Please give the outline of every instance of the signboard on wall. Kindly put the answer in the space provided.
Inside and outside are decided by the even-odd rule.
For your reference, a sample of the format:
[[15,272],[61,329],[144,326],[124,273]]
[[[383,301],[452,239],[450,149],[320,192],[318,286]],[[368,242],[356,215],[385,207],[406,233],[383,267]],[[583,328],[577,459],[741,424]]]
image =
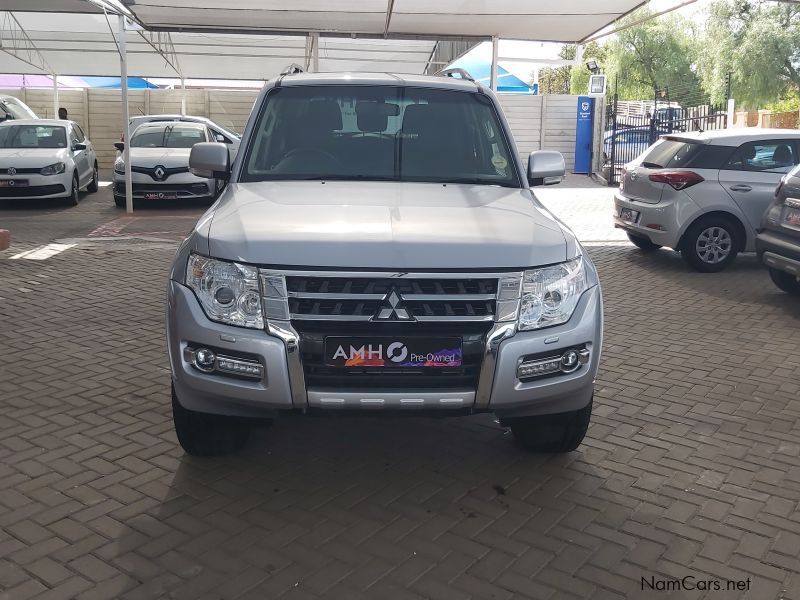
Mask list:
[[590,74],[588,94],[590,96],[604,96],[606,93],[606,75],[600,74]]

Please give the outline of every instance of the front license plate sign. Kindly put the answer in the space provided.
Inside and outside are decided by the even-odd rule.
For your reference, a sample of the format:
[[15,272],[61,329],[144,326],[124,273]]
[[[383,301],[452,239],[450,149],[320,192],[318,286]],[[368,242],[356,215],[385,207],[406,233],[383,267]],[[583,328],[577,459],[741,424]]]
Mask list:
[[143,195],[145,199],[162,199],[166,200],[171,199],[177,199],[177,192],[147,192]]
[[30,184],[28,180],[18,179],[2,179],[0,182],[0,187],[6,187],[10,188],[17,187],[26,187]]
[[788,225],[795,227],[800,227],[800,209],[792,208],[787,208],[784,214],[784,222]]
[[461,339],[456,337],[432,338],[402,337],[326,337],[324,347],[325,363],[330,366],[352,368],[375,367],[391,368],[404,367],[419,367],[446,368],[461,367],[463,358]]
[[620,211],[620,219],[625,222],[633,224],[637,221],[639,216],[639,212],[628,208],[622,208]]

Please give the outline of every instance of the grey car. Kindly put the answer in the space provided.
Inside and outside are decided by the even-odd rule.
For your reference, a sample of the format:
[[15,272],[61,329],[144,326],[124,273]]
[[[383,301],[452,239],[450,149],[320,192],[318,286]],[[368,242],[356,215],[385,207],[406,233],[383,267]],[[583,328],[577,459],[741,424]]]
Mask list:
[[466,415],[492,411],[528,449],[566,453],[579,445],[587,431],[601,347],[603,317],[601,291],[594,265],[573,234],[539,203],[529,186],[560,182],[564,173],[564,159],[558,152],[533,152],[524,168],[494,93],[475,82],[453,78],[380,74],[292,74],[268,82],[258,99],[244,134],[241,151],[231,167],[227,146],[213,143],[194,145],[189,166],[200,176],[228,179],[225,190],[179,247],[168,282],[167,339],[172,373],[174,425],[181,445],[189,454],[217,454],[241,448],[253,423],[287,412],[385,415]]
[[726,268],[741,251],[755,252],[756,233],[763,215],[773,198],[774,191],[783,176],[800,162],[800,131],[752,128],[708,131],[664,136],[655,144],[626,166],[615,199],[614,225],[627,231],[629,240],[644,251],[653,251],[663,246],[679,250],[688,264],[700,272],[715,272]]
[[783,178],[775,192],[774,199],[763,216],[761,227],[756,240],[756,246],[759,257],[769,270],[772,281],[783,291],[796,296],[800,296],[800,165]]

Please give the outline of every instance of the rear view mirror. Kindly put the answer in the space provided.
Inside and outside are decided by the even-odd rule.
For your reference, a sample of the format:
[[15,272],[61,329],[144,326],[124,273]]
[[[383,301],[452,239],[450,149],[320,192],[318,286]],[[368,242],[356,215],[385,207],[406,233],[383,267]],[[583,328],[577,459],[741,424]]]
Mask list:
[[114,146],[118,151],[123,152],[124,150],[124,142],[116,142],[115,141]]
[[191,147],[189,163],[190,172],[198,177],[228,180],[230,173],[230,161],[228,148],[226,144],[215,142],[200,142]]
[[77,151],[86,150],[87,147],[85,143],[81,143],[77,142],[72,145],[72,147],[73,151]]
[[528,166],[528,182],[530,186],[551,185],[560,183],[564,178],[566,170],[565,161],[563,156],[560,152],[541,150],[532,152],[529,157]]

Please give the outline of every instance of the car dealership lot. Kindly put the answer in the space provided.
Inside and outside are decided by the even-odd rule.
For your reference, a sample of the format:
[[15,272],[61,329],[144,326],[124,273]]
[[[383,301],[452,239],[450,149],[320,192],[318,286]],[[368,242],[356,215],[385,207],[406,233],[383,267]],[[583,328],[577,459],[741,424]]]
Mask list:
[[[611,227],[612,191],[571,177],[566,184],[536,192],[585,242],[600,271],[606,302],[606,333],[594,414],[587,439],[577,452],[561,457],[526,454],[488,415],[450,420],[353,418],[287,418],[256,434],[242,454],[222,459],[189,459],[177,447],[169,412],[169,368],[164,347],[163,320],[167,269],[177,244],[203,210],[189,206],[147,207],[131,216],[114,207],[109,186],[72,208],[41,202],[32,210],[19,203],[0,203],[0,228],[12,230],[12,248],[0,253],[0,320],[5,356],[0,385],[0,598],[418,598],[800,598],[800,423],[799,303],[776,289],[753,255],[744,255],[722,274],[691,273],[676,252],[641,253]],[[751,590],[728,592],[642,590],[642,579],[684,578],[743,581]],[[42,260],[11,257],[55,242],[68,247]]]

